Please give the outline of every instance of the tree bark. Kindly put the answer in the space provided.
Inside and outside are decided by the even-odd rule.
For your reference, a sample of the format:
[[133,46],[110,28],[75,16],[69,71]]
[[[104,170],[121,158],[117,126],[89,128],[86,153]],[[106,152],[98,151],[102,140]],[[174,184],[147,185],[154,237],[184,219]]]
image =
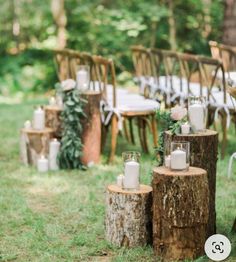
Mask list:
[[223,31],[223,43],[229,45],[236,46],[236,0],[225,0],[224,3],[224,12]]
[[171,136],[171,132],[165,132],[165,138],[164,136],[165,145],[169,148],[172,141],[186,141],[190,142],[190,165],[196,167],[202,168],[207,171],[209,188],[209,192],[210,206],[208,224],[207,235],[208,237],[216,233],[216,218],[215,203],[216,181],[216,166],[218,158],[218,133],[211,130],[206,130],[208,131],[197,134]]
[[113,244],[120,246],[136,247],[137,246],[145,246],[146,244],[151,242],[152,236],[152,228],[151,224],[152,219],[151,215],[152,195],[152,188],[149,186],[141,185],[139,191],[132,192],[123,190],[116,185],[110,185],[107,187],[106,200],[106,214],[105,223],[106,235],[106,239]]
[[66,34],[66,27],[67,21],[66,14],[64,6],[64,0],[52,0],[51,3],[51,9],[53,17],[58,29],[57,32],[57,40],[58,48],[62,49],[66,47],[66,41],[67,43]]
[[47,157],[49,152],[49,143],[51,138],[53,138],[53,130],[48,128],[43,129],[45,130],[24,129],[21,129],[20,146],[20,153],[22,162],[26,165],[31,165],[35,166],[37,165],[37,161],[40,156],[43,155]]
[[52,129],[54,133],[54,137],[58,138],[59,140],[62,136],[62,125],[61,116],[62,108],[57,106],[46,106],[44,107],[45,113],[45,123],[46,127],[50,128]]
[[100,92],[90,91],[89,91],[82,95],[82,96],[87,102],[84,108],[84,113],[86,114],[86,118],[82,120],[83,130],[82,136],[83,150],[83,155],[81,159],[81,160],[84,165],[95,164],[93,163],[98,163],[100,159],[101,149],[101,124],[100,105],[101,97],[102,97]]
[[177,49],[176,34],[176,22],[174,16],[174,1],[172,0],[167,0],[168,9],[169,13],[168,19],[169,29],[169,38],[170,46],[172,50],[176,50]]
[[189,259],[194,259],[204,254],[204,245],[207,233],[207,226],[209,207],[209,197],[207,175],[206,171],[200,168],[190,167],[189,171],[181,172],[174,172],[167,168],[163,167],[158,167],[153,169],[153,243],[155,255],[162,257],[164,261],[173,261]]

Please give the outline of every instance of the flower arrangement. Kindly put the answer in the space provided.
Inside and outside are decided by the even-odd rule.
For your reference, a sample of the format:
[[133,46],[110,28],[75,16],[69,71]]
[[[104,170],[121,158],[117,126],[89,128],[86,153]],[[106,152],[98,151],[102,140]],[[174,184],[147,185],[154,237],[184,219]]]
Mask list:
[[76,83],[73,79],[69,79],[64,81],[59,85],[57,85],[57,88],[60,88],[62,94],[63,104],[62,119],[63,125],[63,129],[60,152],[59,151],[58,160],[60,168],[65,169],[85,169],[85,166],[81,162],[82,151],[83,145],[81,140],[82,130],[81,119],[86,117],[83,111],[83,107],[86,102],[80,95],[79,90],[74,87],[76,87]]
[[169,111],[165,111],[157,110],[156,116],[160,123],[162,127],[161,131],[159,135],[159,143],[157,148],[156,149],[156,153],[158,165],[162,165],[164,160],[164,133],[165,131],[169,131],[173,134],[179,134],[181,129],[181,125],[187,120],[187,109],[183,107],[179,106],[175,106]]

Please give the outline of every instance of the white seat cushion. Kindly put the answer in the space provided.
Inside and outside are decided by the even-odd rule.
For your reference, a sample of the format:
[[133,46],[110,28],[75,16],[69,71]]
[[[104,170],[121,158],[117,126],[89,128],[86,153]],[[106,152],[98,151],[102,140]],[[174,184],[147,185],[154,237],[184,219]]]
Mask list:
[[212,94],[215,99],[215,102],[213,98],[210,99],[211,103],[211,106],[216,107],[220,107],[224,105],[227,105],[227,107],[231,110],[236,110],[236,100],[231,96],[227,93],[226,96],[226,103],[224,104],[224,95],[223,91],[219,91],[221,92],[215,92]]

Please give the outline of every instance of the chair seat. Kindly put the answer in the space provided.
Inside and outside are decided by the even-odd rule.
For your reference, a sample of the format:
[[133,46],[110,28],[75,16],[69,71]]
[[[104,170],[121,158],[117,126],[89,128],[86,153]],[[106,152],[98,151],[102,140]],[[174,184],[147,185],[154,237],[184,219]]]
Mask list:
[[227,93],[226,96],[226,103],[224,103],[224,95],[222,91],[218,92],[216,92],[212,94],[214,98],[212,98],[210,99],[211,103],[210,105],[213,107],[221,107],[225,105],[226,105],[228,109],[232,110],[236,110],[236,100],[231,96]]
[[[227,79],[231,79],[234,83],[236,87],[236,71],[228,71],[230,72],[225,72],[225,78]],[[222,80],[223,76],[222,71],[219,71],[217,74],[217,78]]]

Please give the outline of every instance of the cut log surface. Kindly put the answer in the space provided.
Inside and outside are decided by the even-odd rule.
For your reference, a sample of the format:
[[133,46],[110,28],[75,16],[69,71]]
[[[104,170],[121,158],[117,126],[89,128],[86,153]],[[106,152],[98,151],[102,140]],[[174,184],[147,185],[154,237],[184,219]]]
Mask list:
[[49,105],[44,107],[45,113],[45,123],[46,127],[53,129],[54,135],[56,138],[60,139],[62,135],[62,125],[61,116],[62,108],[58,106],[51,106]]
[[159,256],[165,261],[173,261],[189,259],[194,259],[204,254],[204,244],[207,237],[207,225],[209,210],[209,196],[207,174],[205,170],[199,168],[191,167],[186,171],[175,172],[163,167],[158,167],[153,169],[153,243],[155,255]]
[[119,246],[126,246],[130,247],[141,246],[145,246],[146,244],[151,242],[152,236],[152,219],[151,215],[152,195],[152,187],[144,185],[140,185],[140,190],[136,191],[127,191],[123,190],[116,185],[110,185],[107,187],[106,198],[106,216],[105,221],[106,235],[106,239],[113,244]]
[[32,165],[36,166],[37,164],[37,160],[41,155],[48,156],[50,139],[53,138],[53,130],[49,128],[46,128],[42,130],[26,129],[21,129],[20,136],[20,153],[22,162],[26,165]]
[[83,130],[82,136],[83,150],[83,155],[81,159],[84,165],[90,165],[88,164],[98,163],[100,159],[101,147],[101,119],[100,110],[101,92],[89,91],[83,94],[82,95],[82,96],[87,102],[84,107],[84,113],[86,114],[86,118],[82,120]]
[[205,130],[207,131],[195,134],[183,135],[182,134],[178,135],[172,135],[169,131],[165,133],[164,142],[165,140],[165,146],[170,147],[171,141],[186,141],[190,142],[190,165],[192,166],[201,168],[207,171],[208,180],[209,188],[209,198],[210,204],[209,209],[210,207],[209,213],[207,235],[208,237],[216,233],[216,217],[215,204],[216,182],[216,174],[218,155],[218,132],[211,130]]

